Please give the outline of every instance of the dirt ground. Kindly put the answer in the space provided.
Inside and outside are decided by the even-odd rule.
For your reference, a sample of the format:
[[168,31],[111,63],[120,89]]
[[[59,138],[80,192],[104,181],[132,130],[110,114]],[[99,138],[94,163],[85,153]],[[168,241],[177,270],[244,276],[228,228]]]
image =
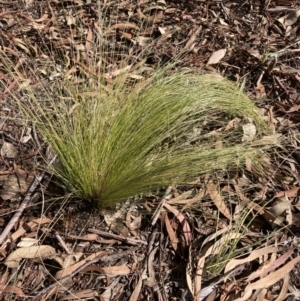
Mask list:
[[[11,78],[1,63],[0,79],[5,85],[0,87],[0,185],[0,296],[1,300],[185,300],[259,300],[300,300],[299,254],[300,212],[299,140],[300,28],[300,10],[298,1],[286,0],[247,1],[221,0],[93,1],[28,0],[6,1],[0,2],[0,50],[14,62],[19,78]],[[184,52],[179,68],[188,67],[200,72],[216,72],[241,86],[262,111],[269,122],[271,129],[285,139],[285,144],[266,156],[262,174],[254,173],[249,161],[245,169],[207,175],[184,187],[165,187],[151,195],[135,197],[112,208],[97,209],[92,202],[70,199],[68,192],[56,186],[50,174],[43,172],[43,158],[41,152],[47,149],[36,128],[23,120],[10,95],[24,86],[30,86],[37,92],[41,86],[56,87],[62,77],[71,75],[78,81],[89,67],[79,63],[78,57],[88,55],[99,34],[98,22],[100,2],[107,25],[107,46],[110,51],[135,56],[151,44],[144,67],[152,70]],[[28,200],[25,210],[16,220],[12,219],[24,200]],[[68,75],[63,67],[62,52],[69,65]],[[111,59],[111,72],[115,72],[116,64]],[[10,223],[14,224],[7,233],[3,232]]]

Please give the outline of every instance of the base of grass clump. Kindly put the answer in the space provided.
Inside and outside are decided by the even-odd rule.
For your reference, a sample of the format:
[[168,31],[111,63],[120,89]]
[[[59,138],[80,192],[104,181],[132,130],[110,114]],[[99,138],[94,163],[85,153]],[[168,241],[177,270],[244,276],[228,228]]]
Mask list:
[[[79,91],[73,83],[64,82],[65,95],[62,99],[49,95],[47,102],[42,102],[31,92],[30,102],[20,104],[23,111],[36,126],[57,154],[60,161],[60,167],[54,170],[62,185],[78,197],[96,200],[104,206],[136,194],[146,192],[155,188],[174,183],[183,184],[197,176],[244,163],[245,158],[260,156],[264,148],[269,148],[274,141],[265,142],[261,137],[268,133],[268,126],[251,100],[230,82],[216,75],[198,75],[186,70],[167,77],[162,70],[158,70],[155,75],[132,87],[128,87],[122,77],[120,81],[116,80],[114,85],[103,85],[103,78],[96,86],[88,84]],[[255,124],[256,135],[252,140],[243,142],[242,122]],[[239,125],[229,126],[231,119],[239,117]]]

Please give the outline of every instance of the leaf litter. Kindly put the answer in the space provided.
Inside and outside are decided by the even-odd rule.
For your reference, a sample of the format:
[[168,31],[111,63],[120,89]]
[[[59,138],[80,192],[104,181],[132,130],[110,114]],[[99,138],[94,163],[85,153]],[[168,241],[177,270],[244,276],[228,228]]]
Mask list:
[[[47,297],[54,295],[62,300],[101,297],[106,301],[114,298],[135,300],[159,298],[163,300],[199,300],[200,291],[210,288],[208,296],[221,300],[249,300],[252,296],[271,301],[270,294],[282,300],[289,295],[296,296],[300,283],[297,273],[300,219],[297,206],[299,185],[299,135],[298,84],[299,58],[292,53],[297,52],[297,26],[298,12],[293,1],[286,1],[284,10],[274,2],[268,2],[262,10],[257,2],[241,4],[237,1],[223,3],[211,2],[208,11],[205,2],[188,1],[181,4],[171,1],[160,1],[154,5],[148,1],[139,1],[139,8],[131,3],[110,4],[106,13],[118,20],[104,33],[110,37],[110,49],[127,49],[126,41],[136,42],[143,47],[154,42],[151,62],[143,69],[153,72],[156,63],[177,55],[181,47],[189,50],[182,66],[206,67],[211,72],[217,72],[240,84],[245,80],[245,90],[263,109],[272,105],[272,123],[275,129],[290,139],[290,143],[270,160],[265,162],[265,169],[271,173],[267,178],[250,160],[242,176],[240,171],[221,172],[216,176],[208,175],[192,183],[190,187],[172,187],[171,196],[162,207],[154,227],[150,227],[149,212],[159,205],[159,197],[152,195],[142,197],[149,210],[137,202],[137,214],[132,207],[130,216],[127,209],[112,219],[110,211],[90,212],[88,205],[70,204],[65,208],[50,200],[61,199],[63,193],[54,186],[44,186],[46,201],[42,217],[39,203],[29,207],[15,226],[10,236],[1,247],[1,297],[23,300],[24,296]],[[27,127],[14,121],[20,117],[17,112],[7,108],[11,107],[10,91],[22,91],[26,86],[43,84],[55,86],[64,75],[79,83],[78,73],[88,69],[88,64],[80,65],[77,58],[81,55],[88,57],[95,31],[89,20],[94,20],[97,10],[93,4],[69,1],[67,8],[57,2],[41,3],[39,12],[31,0],[22,5],[0,2],[4,52],[12,56],[21,72],[18,83],[11,80],[2,69],[0,76],[8,85],[1,93],[1,153],[1,212],[5,212],[0,218],[2,230],[11,217],[7,210],[14,212],[43,160],[33,154],[42,140],[37,134],[32,135],[34,140],[23,138]],[[63,267],[49,255],[40,262],[22,258],[24,247],[13,246],[22,238],[34,238],[39,242],[38,249],[55,250],[62,264],[70,262]],[[69,62],[75,65],[73,71],[68,73],[62,68],[60,57],[55,58],[55,65],[50,57],[53,53],[44,50],[65,48]],[[22,267],[14,282],[10,281],[13,271],[4,267],[10,256],[15,256],[14,265],[21,259]],[[99,228],[108,233],[112,231],[124,239],[108,239],[86,232],[90,228]],[[134,70],[133,66],[117,67],[112,58],[107,80],[112,80],[125,69]],[[66,288],[58,288],[59,283],[50,284],[49,272],[52,266]],[[253,124],[242,124],[245,139],[252,139],[255,134]],[[58,232],[72,252],[72,259],[67,256],[63,247],[54,237]],[[211,266],[219,253],[223,254],[219,262],[224,268],[215,275]],[[136,235],[146,243],[137,247],[126,243],[126,239]],[[288,203],[279,214],[274,199],[284,197]],[[237,244],[235,251],[225,256],[227,249],[223,250],[222,245],[230,246],[232,242]],[[34,78],[21,65],[33,67],[38,77]],[[130,74],[131,79],[139,79],[143,74],[133,70]],[[269,217],[280,218],[280,224],[269,223]],[[246,228],[234,228],[233,224],[243,224]],[[92,270],[94,276],[90,282],[87,276]],[[277,232],[264,239],[273,228]],[[119,41],[113,39],[115,31],[120,37]],[[45,285],[49,285],[49,291],[42,290]],[[112,250],[110,254],[104,255],[106,249]],[[70,215],[72,227],[67,226]],[[236,210],[241,202],[243,207]],[[142,213],[142,221],[137,217]]]

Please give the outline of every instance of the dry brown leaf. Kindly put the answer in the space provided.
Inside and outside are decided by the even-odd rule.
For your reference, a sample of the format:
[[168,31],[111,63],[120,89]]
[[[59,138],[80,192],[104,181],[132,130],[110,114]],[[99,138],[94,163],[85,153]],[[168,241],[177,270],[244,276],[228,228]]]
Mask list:
[[18,199],[20,195],[20,189],[19,185],[18,178],[16,175],[12,174],[13,175],[9,175],[4,182],[0,193],[0,197],[4,200],[9,200],[13,201]]
[[278,247],[269,246],[264,248],[252,251],[248,257],[241,259],[231,259],[227,264],[224,271],[225,274],[239,265],[249,262],[250,262],[258,258],[267,254],[273,253],[277,253],[278,251]]
[[299,191],[300,187],[294,187],[290,189],[285,191],[278,192],[275,196],[275,198],[284,197],[284,196],[293,198],[294,197],[298,196],[299,195]]
[[102,267],[101,268],[103,274],[106,274],[116,276],[125,276],[130,274],[135,270],[130,267],[126,265],[122,265],[120,266]]
[[218,236],[222,235],[227,232],[231,229],[231,226],[226,226],[228,227],[225,227],[215,232],[207,237],[203,242],[200,250],[202,250],[203,247],[209,242],[216,239]]
[[31,55],[30,50],[25,46],[26,44],[24,41],[18,38],[13,38],[12,41],[15,45],[22,49],[29,55]]
[[165,214],[165,221],[166,227],[170,240],[170,242],[175,251],[177,250],[178,242],[178,240],[175,232],[172,227],[170,223],[170,221],[167,214]]
[[91,44],[93,40],[93,32],[91,28],[92,27],[88,27],[88,31],[86,39],[85,47],[86,51],[89,51],[91,48]]
[[232,217],[219,191],[218,186],[214,184],[212,180],[209,180],[207,184],[207,192],[220,212],[231,221]]
[[237,233],[232,232],[225,235],[220,239],[214,243],[211,247],[208,248],[204,255],[200,257],[197,264],[197,268],[194,281],[194,299],[195,301],[200,299],[202,280],[202,274],[206,258],[211,255],[217,255],[223,249],[224,245],[225,244],[229,242],[231,240],[239,239],[242,235],[239,233]]
[[288,274],[286,275],[285,275],[283,283],[281,289],[280,293],[274,301],[282,301],[286,299],[289,286],[290,275]]
[[99,294],[97,291],[90,289],[83,289],[85,290],[76,291],[72,291],[69,295],[63,296],[59,298],[60,301],[69,300],[75,300],[73,299],[80,300],[84,300],[92,298],[99,296]]
[[251,283],[246,286],[243,297],[235,299],[235,301],[246,301],[250,299],[253,290],[257,290],[267,288],[279,281],[281,279],[287,276],[289,272],[293,269],[294,265],[300,261],[300,257],[297,257],[282,268],[272,273],[266,277],[261,279],[260,280],[256,282],[251,284]]
[[21,297],[26,298],[28,297],[23,293],[22,289],[18,287],[15,285],[2,285],[1,283],[0,288],[1,293],[14,294],[15,294]]
[[108,29],[104,34],[105,35],[106,35],[112,31],[112,30],[117,29],[121,29],[123,30],[128,29],[135,30],[139,30],[139,27],[137,26],[133,23],[119,23],[114,25],[109,28]]
[[242,142],[247,141],[252,141],[255,137],[257,131],[256,130],[256,126],[252,123],[247,123],[242,126],[243,132]]
[[200,25],[194,32],[184,47],[184,49],[191,49],[195,41],[201,32],[202,30],[202,25]]
[[17,247],[21,248],[22,247],[29,247],[37,244],[38,242],[38,240],[34,238],[27,237],[23,237],[22,239],[21,237],[21,241],[17,244]]
[[137,301],[139,297],[139,296],[142,286],[143,281],[141,276],[140,275],[139,280],[134,289],[130,297],[129,301]]
[[107,287],[106,287],[105,291],[101,294],[101,301],[109,301],[114,300],[114,296],[122,289],[122,285],[120,282],[120,281],[119,277],[115,277],[117,278]]
[[92,254],[85,259],[78,262],[72,265],[65,269],[63,269],[57,272],[55,276],[55,279],[59,279],[63,277],[67,276],[83,265],[87,263],[87,262],[97,258],[100,258],[106,255],[108,253],[105,251],[100,251],[96,253],[94,253]]
[[159,247],[155,247],[150,253],[150,255],[148,257],[147,265],[148,271],[148,275],[154,279],[155,279],[154,261],[155,253],[157,252],[158,248]]
[[17,149],[12,143],[7,143],[9,142],[4,141],[2,145],[0,153],[2,157],[2,158],[6,158],[4,157],[11,159],[15,158],[18,154],[18,150]]
[[179,212],[179,211],[168,204],[166,203],[165,202],[163,206],[167,209],[172,212],[179,221],[181,223],[184,237],[185,237],[186,243],[188,246],[190,243],[192,238],[191,229],[188,222],[187,221],[182,213]]
[[290,13],[278,19],[278,20],[283,26],[287,27],[292,25],[297,22],[298,18],[300,15],[300,9],[293,11]]
[[247,279],[247,282],[250,282],[259,277],[263,277],[267,275],[273,264],[276,260],[277,253],[272,253],[271,256],[270,260],[266,260],[269,258],[266,255],[262,256],[261,260],[263,263],[263,264],[258,270],[251,273]]
[[186,204],[182,207],[182,211],[183,211],[191,206],[195,203],[199,202],[204,196],[205,194],[205,190],[200,190],[192,199],[188,199],[180,201],[180,204]]
[[191,196],[193,192],[193,190],[189,190],[187,191],[186,191],[176,196],[175,197],[168,200],[167,199],[167,203],[171,205],[174,204],[186,204],[187,200],[185,199]]
[[220,60],[224,57],[226,53],[226,49],[221,49],[219,50],[218,50],[214,52],[213,53],[210,57],[207,63],[207,65],[215,64],[219,63]]
[[249,284],[249,286],[248,284],[244,290],[244,293],[242,297],[240,298],[235,299],[234,301],[246,301],[250,300],[250,298],[252,294],[252,290],[253,290],[251,286],[251,284]]
[[46,245],[42,245],[40,246],[33,246],[20,248],[12,252],[6,259],[4,263],[7,267],[12,268],[17,268],[19,265],[21,260],[24,259],[47,259],[55,255],[55,250],[53,247]]
[[52,220],[48,218],[44,217],[43,217],[31,221],[26,224],[26,227],[25,225],[20,227],[17,231],[13,233],[11,238],[14,242],[15,241],[20,237],[23,236],[29,228],[30,229],[32,233],[36,227],[37,228],[38,226],[48,224],[52,222]]
[[253,290],[269,287],[277,282],[290,272],[300,260],[300,256],[298,256],[286,264],[286,265],[279,269],[275,271],[274,271],[267,276],[253,283],[252,284],[252,288]]
[[82,252],[75,252],[70,255],[71,254],[69,254],[62,256],[63,261],[61,267],[65,269],[79,261],[82,258],[83,254]]

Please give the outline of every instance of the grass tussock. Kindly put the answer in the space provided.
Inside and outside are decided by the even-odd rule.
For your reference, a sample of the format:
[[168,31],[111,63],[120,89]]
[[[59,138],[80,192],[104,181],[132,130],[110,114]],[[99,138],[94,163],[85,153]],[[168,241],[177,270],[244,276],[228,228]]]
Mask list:
[[[105,47],[112,38],[111,33],[113,27],[110,23],[106,24],[100,9],[99,26],[100,35],[93,48],[96,59],[83,58],[83,64],[78,54],[73,67],[69,62],[59,85],[44,89],[30,87],[27,79],[17,70],[23,68],[24,74],[35,74],[36,70],[30,71],[30,67],[11,63],[4,53],[0,54],[0,60],[7,72],[15,79],[23,78],[24,82],[19,83],[19,90],[25,97],[12,93],[13,98],[18,104],[23,116],[33,122],[46,141],[58,155],[59,165],[53,170],[62,185],[78,197],[97,200],[104,206],[139,193],[143,193],[156,188],[174,183],[185,184],[196,176],[244,163],[246,158],[256,158],[262,155],[264,149],[274,145],[274,139],[262,139],[263,135],[269,135],[268,127],[252,101],[233,84],[217,75],[201,75],[188,70],[182,70],[174,73],[172,64],[144,76],[147,71],[140,56],[119,56]],[[258,132],[252,141],[242,142],[243,133],[242,122],[253,122]],[[85,80],[74,81],[77,68],[84,70]],[[239,125],[229,126],[234,117],[239,117],[241,121]],[[119,63],[120,67],[116,72],[112,71]]]
[[268,132],[267,126],[255,106],[247,96],[239,91],[236,86],[216,75],[201,75],[186,71],[167,76],[164,70],[157,70],[154,75],[129,89],[123,78],[110,87],[104,86],[100,80],[96,86],[87,84],[79,91],[77,86],[65,81],[63,89],[64,97],[50,96],[42,102],[31,90],[29,99],[25,102],[19,102],[21,109],[36,126],[57,154],[60,162],[59,166],[54,171],[65,187],[79,197],[97,200],[104,206],[133,195],[172,183],[187,183],[193,177],[235,165],[243,164],[246,157],[261,156],[263,147],[270,148],[270,140],[265,143],[263,139],[250,142],[242,142],[242,134],[241,127],[227,129],[228,122],[235,117],[253,121],[258,131],[258,138]]

